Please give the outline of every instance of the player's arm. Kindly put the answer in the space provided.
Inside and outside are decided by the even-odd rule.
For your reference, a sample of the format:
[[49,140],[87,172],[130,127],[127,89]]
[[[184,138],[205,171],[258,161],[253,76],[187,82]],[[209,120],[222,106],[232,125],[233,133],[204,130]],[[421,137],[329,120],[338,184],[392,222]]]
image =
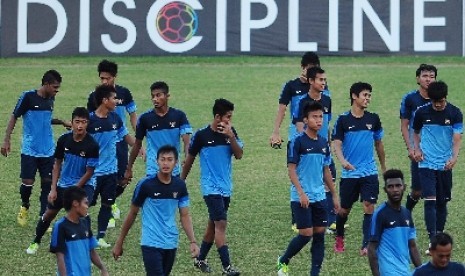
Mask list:
[[136,132],[137,120],[137,113],[135,112],[131,112],[130,114],[129,112],[129,117],[131,125],[134,131],[135,132]]
[[411,260],[415,267],[417,267],[421,265],[422,263],[420,254],[416,245],[415,239],[410,239],[408,243],[409,248],[409,252]]
[[52,171],[52,178],[51,189],[49,193],[48,198],[49,203],[54,204],[52,203],[56,200],[57,194],[57,185],[59,177],[60,177],[63,159],[55,158],[55,160]]
[[375,149],[377,153],[378,158],[381,166],[381,169],[383,173],[386,171],[385,154],[384,145],[382,141],[383,140],[376,140],[374,144],[375,145]]
[[186,235],[190,243],[190,247],[191,257],[194,258],[198,256],[200,252],[199,248],[196,241],[191,216],[189,212],[189,208],[187,207],[182,207],[184,208],[179,208],[180,217],[180,221]]
[[130,154],[129,156],[128,163],[124,176],[124,178],[128,180],[129,182],[133,177],[133,170],[132,172],[133,166],[141,148],[142,148],[142,140],[140,140],[136,138],[132,147],[131,148]]
[[101,259],[98,254],[96,250],[94,249],[93,248],[90,252],[90,254],[91,260],[94,265],[98,267],[101,272],[101,274],[102,276],[106,276],[109,275],[109,274],[105,266],[101,260]]
[[445,169],[447,170],[451,170],[455,165],[458,159],[459,151],[460,151],[461,141],[462,135],[459,133],[455,133],[453,134],[453,138],[452,157],[446,162]]
[[344,169],[349,170],[355,170],[355,169],[351,163],[346,160],[343,154],[342,149],[342,141],[337,139],[335,139],[334,141],[333,139],[332,145],[334,152],[335,155],[341,164]]
[[77,186],[82,188],[91,178],[94,172],[94,167],[87,166],[86,169],[86,171],[82,177],[81,177],[76,185]]
[[132,203],[129,211],[122,225],[120,234],[116,242],[115,243],[112,253],[115,260],[116,260],[120,259],[118,258],[123,255],[123,244],[126,237],[136,218],[139,211],[140,207],[137,206],[133,204]]
[[376,253],[379,246],[379,243],[374,241],[370,241],[368,244],[368,257],[371,270],[373,276],[378,276],[380,275],[379,270],[379,266],[378,257]]
[[193,163],[195,159],[195,156],[194,156],[189,153],[188,153],[182,168],[182,171],[180,177],[183,180],[185,180],[187,177],[192,167]]
[[66,268],[65,261],[64,253],[60,252],[58,252],[56,253],[57,265],[57,269],[59,273],[59,275],[66,276],[67,274]]
[[189,151],[190,138],[191,138],[190,134],[186,134],[188,133],[184,134],[181,137],[183,144],[184,156],[184,160],[188,157],[187,156]]
[[[124,140],[128,143],[129,146],[133,147],[135,144],[137,139],[133,136],[128,134],[124,136]],[[146,155],[145,154],[145,151],[141,144],[140,150],[136,152],[142,156]],[[132,153],[132,150],[131,151]]]
[[330,172],[329,166],[324,166],[324,181],[326,185],[331,193],[335,211],[337,213],[340,207],[338,195],[336,191],[335,185],[333,180],[332,177],[331,170]]
[[272,134],[270,138],[270,145],[276,144],[280,144],[282,143],[282,139],[280,135],[280,129],[281,125],[286,113],[287,105],[283,104],[279,104],[274,124],[274,128]]
[[17,118],[12,114],[10,118],[5,131],[5,135],[3,143],[1,149],[1,154],[6,157],[7,157],[11,150],[10,139],[11,141],[11,135],[13,131],[16,124]]
[[407,149],[409,158],[413,160],[414,156],[414,148],[413,148],[410,140],[409,129],[409,124],[410,120],[408,119],[401,118],[401,133]]
[[54,118],[51,120],[51,124],[54,125],[61,125],[66,128],[70,129],[72,126],[71,127],[71,122],[69,121],[62,120],[60,119]]
[[228,123],[223,123],[221,124],[221,128],[218,128],[218,132],[223,134],[227,136],[229,138],[230,142],[231,149],[236,160],[237,159],[241,159],[243,154],[243,150],[237,139],[236,134],[235,134],[231,125],[229,121]]
[[422,151],[420,147],[421,137],[420,131],[415,130],[413,135],[414,145],[414,157],[416,162],[419,162],[423,160],[423,155]]
[[298,193],[300,203],[302,208],[308,208],[310,201],[308,197],[304,191],[299,180],[296,170],[296,166],[298,166],[294,163],[288,163],[288,175],[292,184],[294,185]]

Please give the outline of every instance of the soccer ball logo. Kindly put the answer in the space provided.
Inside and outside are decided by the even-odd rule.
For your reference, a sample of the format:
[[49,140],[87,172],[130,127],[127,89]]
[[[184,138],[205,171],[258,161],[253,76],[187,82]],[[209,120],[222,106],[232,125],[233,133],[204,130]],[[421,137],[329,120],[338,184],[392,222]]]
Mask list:
[[180,2],[173,2],[164,6],[158,13],[156,21],[156,25],[158,32],[163,39],[169,42],[174,43],[181,43],[187,41],[193,37],[196,33],[198,26],[198,16],[194,9],[190,6],[184,3]]

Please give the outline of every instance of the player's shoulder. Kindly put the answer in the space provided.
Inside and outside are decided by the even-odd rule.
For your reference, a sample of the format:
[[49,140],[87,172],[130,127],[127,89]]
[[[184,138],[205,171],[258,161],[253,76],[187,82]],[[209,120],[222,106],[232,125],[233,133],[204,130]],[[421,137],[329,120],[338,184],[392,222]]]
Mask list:
[[68,130],[70,131],[67,131],[61,134],[58,139],[57,141],[64,141],[70,138],[71,137],[72,139],[72,130]]
[[170,105],[169,110],[169,112],[174,115],[179,116],[184,116],[185,114],[185,112],[178,108],[172,107]]
[[117,84],[116,83],[115,88],[118,93],[129,93],[129,94],[131,93],[129,89],[127,87]]

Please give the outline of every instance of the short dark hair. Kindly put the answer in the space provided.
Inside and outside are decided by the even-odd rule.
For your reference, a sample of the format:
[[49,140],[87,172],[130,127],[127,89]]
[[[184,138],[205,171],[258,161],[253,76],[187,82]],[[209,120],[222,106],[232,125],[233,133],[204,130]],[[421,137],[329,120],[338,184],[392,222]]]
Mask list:
[[234,104],[226,99],[220,98],[221,99],[216,99],[212,110],[213,111],[213,115],[216,116],[217,114],[222,117],[223,116],[228,112],[230,111],[234,111]]
[[353,103],[352,94],[354,94],[358,97],[360,93],[361,92],[365,90],[372,92],[372,87],[369,83],[361,82],[357,82],[353,84],[352,85],[350,88],[349,96],[351,100],[351,104]]
[[58,71],[52,69],[45,72],[42,78],[42,85],[47,84],[51,84],[55,82],[61,83],[62,82],[62,78]]
[[174,155],[176,160],[178,160],[178,153],[177,148],[171,145],[165,145],[161,147],[160,147],[157,152],[157,160],[163,154],[169,153],[173,153]]
[[67,211],[71,210],[73,202],[74,201],[81,201],[85,198],[87,197],[86,191],[82,188],[75,186],[73,186],[66,189],[65,188],[63,199],[63,205],[65,210]]
[[315,52],[305,52],[302,57],[301,60],[301,66],[304,67],[308,66],[310,64],[315,64],[318,68],[320,65],[320,60],[318,56]]
[[150,91],[157,90],[162,90],[164,94],[169,94],[169,88],[168,84],[162,81],[156,81],[158,82],[154,82],[150,87]]
[[439,246],[445,246],[449,244],[453,245],[453,241],[452,237],[448,234],[444,232],[440,232],[433,237],[431,241],[430,249],[435,250],[439,244]]
[[95,103],[97,107],[101,105],[103,101],[104,98],[108,98],[110,97],[112,93],[116,93],[116,91],[114,87],[113,86],[103,85],[98,85],[95,90],[94,95]]
[[427,90],[428,94],[428,98],[429,96],[430,100],[435,101],[440,100],[444,98],[447,98],[448,92],[448,87],[446,83],[442,81],[437,81],[430,84],[429,85]]
[[72,115],[72,120],[77,117],[81,118],[85,118],[85,119],[89,120],[89,114],[88,110],[84,107],[77,107],[73,110]]
[[424,64],[420,64],[416,71],[416,77],[418,77],[420,76],[422,71],[430,71],[434,72],[436,78],[437,74],[437,69],[434,65]]
[[114,77],[117,75],[118,67],[118,65],[114,62],[104,59],[98,65],[98,72],[99,74],[103,72],[104,72],[108,73]]
[[404,178],[402,171],[398,169],[389,169],[383,174],[383,178],[385,182],[387,179],[398,178],[402,179],[403,182]]
[[306,74],[307,80],[311,79],[315,79],[317,74],[323,74],[326,72],[320,67],[314,67],[307,69]]
[[316,101],[312,101],[304,104],[302,114],[304,117],[308,117],[308,115],[310,112],[317,111],[324,111],[324,108],[322,104]]

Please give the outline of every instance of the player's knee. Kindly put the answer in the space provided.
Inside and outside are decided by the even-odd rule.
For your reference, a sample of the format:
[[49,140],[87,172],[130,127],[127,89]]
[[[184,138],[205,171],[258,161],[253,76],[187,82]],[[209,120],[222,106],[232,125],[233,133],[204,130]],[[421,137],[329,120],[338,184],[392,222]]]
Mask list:
[[35,180],[33,179],[22,179],[22,184],[26,185],[27,186],[32,186],[34,184]]
[[376,206],[372,203],[365,201],[364,200],[363,205],[364,213],[367,214],[373,214],[375,207]]
[[340,208],[339,213],[338,211],[338,215],[344,218],[346,218],[350,213],[351,209]]
[[313,229],[311,228],[306,228],[302,229],[299,229],[299,235],[307,237],[311,237],[313,234]]
[[411,198],[415,200],[416,200],[420,199],[421,195],[421,190],[412,190],[410,194]]

